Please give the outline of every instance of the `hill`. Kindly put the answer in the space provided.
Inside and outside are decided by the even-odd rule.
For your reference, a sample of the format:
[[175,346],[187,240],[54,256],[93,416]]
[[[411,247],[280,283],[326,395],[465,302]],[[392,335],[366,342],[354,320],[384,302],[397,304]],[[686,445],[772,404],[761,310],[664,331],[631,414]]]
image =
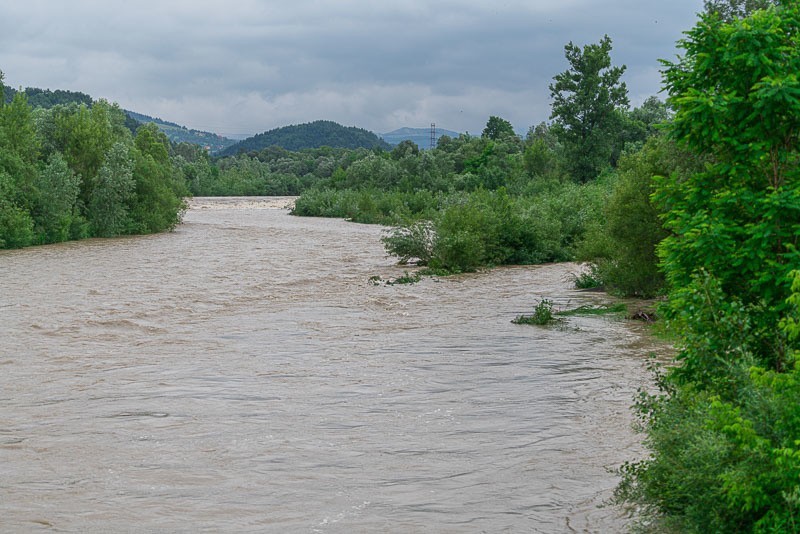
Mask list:
[[[430,128],[413,128],[405,127],[380,135],[384,140],[391,145],[395,146],[405,140],[410,140],[417,144],[422,149],[426,149],[430,148]],[[443,135],[447,135],[451,137],[458,137],[460,133],[450,130],[436,128],[436,142]]]
[[133,119],[141,123],[147,123],[152,122],[172,141],[176,143],[185,142],[202,146],[207,146],[212,153],[217,153],[235,144],[236,141],[219,135],[214,133],[190,129],[172,122],[166,121],[128,110],[124,110],[126,114]]
[[255,152],[271,146],[278,146],[291,151],[328,146],[334,148],[365,148],[370,149],[378,147],[388,150],[392,147],[372,132],[356,127],[346,127],[331,121],[318,120],[310,123],[282,127],[259,134],[244,140],[220,152],[219,156],[228,156],[235,155],[241,152]]

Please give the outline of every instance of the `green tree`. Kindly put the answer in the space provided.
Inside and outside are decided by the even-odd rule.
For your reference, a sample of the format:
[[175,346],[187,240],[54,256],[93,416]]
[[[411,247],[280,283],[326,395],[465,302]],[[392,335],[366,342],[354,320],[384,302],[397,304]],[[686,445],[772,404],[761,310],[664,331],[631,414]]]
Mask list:
[[130,154],[129,147],[122,143],[115,143],[107,153],[105,161],[99,170],[89,207],[88,217],[93,229],[93,234],[102,237],[108,237],[122,234],[128,232],[132,224],[129,213],[129,206],[134,196],[135,184],[133,177],[133,159]]
[[30,212],[36,201],[37,191],[35,184],[37,173],[36,161],[38,156],[39,146],[35,133],[31,111],[24,94],[16,92],[11,103],[0,107],[0,247],[13,248],[28,246],[34,241],[33,220]]
[[157,164],[167,164],[169,161],[169,141],[165,134],[159,130],[155,123],[147,123],[138,128],[135,139],[135,145],[143,155],[149,155]]
[[735,19],[745,17],[759,9],[764,9],[770,6],[779,4],[779,0],[704,0],[704,8],[707,13],[715,13],[725,21],[729,22]]
[[79,178],[72,171],[61,154],[55,153],[50,158],[38,174],[35,186],[38,192],[36,205],[32,211],[36,226],[37,239],[42,243],[48,243],[65,241],[73,237],[83,237],[79,234],[73,235],[77,225],[81,225],[77,212],[77,201],[80,189]]
[[34,222],[28,211],[17,205],[16,198],[18,194],[14,178],[0,167],[0,248],[18,248],[30,245],[34,239]]
[[105,161],[106,154],[115,141],[106,111],[102,106],[98,108],[72,105],[56,106],[52,111],[52,128],[46,128],[53,137],[45,142],[52,150],[61,152],[72,170],[81,177],[81,201],[85,207],[90,203],[98,171]]
[[165,135],[152,123],[140,127],[137,131],[133,153],[134,162],[133,173],[135,188],[130,211],[132,223],[131,233],[153,233],[172,229],[180,222],[181,216],[186,207],[182,197],[189,194],[182,176],[173,166],[168,153],[169,142]]
[[678,315],[686,292],[694,291],[695,277],[702,271],[717,279],[725,296],[751,309],[750,319],[754,334],[749,349],[769,361],[769,365],[780,370],[786,363],[785,339],[773,331],[789,293],[789,270],[800,263],[797,246],[800,233],[800,82],[797,74],[800,70],[800,8],[795,7],[760,11],[749,18],[726,23],[714,16],[705,16],[680,44],[687,52],[678,63],[666,62],[665,81],[676,113],[672,128],[673,136],[695,153],[712,157],[714,162],[703,172],[682,180],[666,177],[659,183],[657,197],[665,210],[664,225],[673,234],[662,244],[661,251],[668,282],[673,289],[673,308]]
[[420,151],[417,144],[410,140],[402,140],[391,152],[391,157],[395,160],[399,160],[407,156],[411,156],[415,157],[419,155]]
[[510,136],[516,136],[512,124],[506,120],[496,116],[490,116],[481,136],[493,140],[500,140]]
[[650,137],[641,150],[623,155],[616,170],[614,186],[604,208],[604,217],[595,221],[596,226],[588,233],[579,253],[582,258],[596,264],[598,277],[607,288],[627,296],[652,297],[664,291],[664,276],[660,271],[656,252],[657,246],[668,234],[663,227],[658,207],[651,200],[655,185],[653,176],[674,176],[678,179],[685,179],[693,173],[702,170],[702,161],[686,150],[678,147],[674,141],[661,135]]
[[554,121],[553,130],[563,145],[568,169],[576,181],[585,182],[596,177],[602,168],[610,163],[621,120],[620,111],[628,107],[627,86],[619,80],[627,67],[612,67],[610,54],[612,46],[610,37],[606,36],[597,44],[585,45],[582,49],[571,42],[565,46],[565,54],[570,66],[568,70],[555,76],[554,81],[549,87],[553,100],[551,117]]
[[671,233],[658,249],[671,294],[664,312],[678,337],[679,363],[661,381],[661,395],[642,397],[639,408],[647,434],[646,443],[652,453],[646,461],[624,467],[620,496],[640,504],[652,531],[699,532],[797,532],[800,509],[800,341],[796,327],[800,314],[799,242],[800,236],[800,46],[800,3],[788,3],[728,21],[707,13],[679,44],[686,54],[675,63],[665,62],[665,81],[676,113],[670,133],[684,146],[708,160],[704,170],[684,177],[668,176],[658,179],[655,197],[665,212],[664,224]]
[[25,93],[17,92],[10,104],[0,109],[0,128],[2,128],[0,144],[4,150],[15,152],[26,164],[34,164],[37,160],[39,153],[39,142],[37,138],[31,109],[27,102]]

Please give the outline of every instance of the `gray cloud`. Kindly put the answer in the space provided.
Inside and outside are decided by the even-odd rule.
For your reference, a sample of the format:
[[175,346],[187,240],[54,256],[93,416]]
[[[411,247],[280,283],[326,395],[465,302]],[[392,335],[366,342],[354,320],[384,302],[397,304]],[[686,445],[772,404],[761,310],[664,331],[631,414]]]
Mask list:
[[520,131],[549,117],[549,84],[553,76],[567,67],[562,48],[569,41],[586,45],[608,34],[614,42],[613,62],[628,65],[626,79],[634,105],[660,90],[659,59],[675,57],[674,42],[693,24],[702,0],[650,1],[545,0],[441,1],[424,0],[400,2],[297,0],[293,2],[242,0],[236,3],[206,1],[94,1],[58,2],[32,0],[0,7],[0,67],[11,85],[72,89],[118,102],[124,107],[202,129],[228,134],[250,134],[287,124],[324,118],[381,132],[404,126],[425,126],[433,122],[450,129],[479,132],[490,114],[504,116]]

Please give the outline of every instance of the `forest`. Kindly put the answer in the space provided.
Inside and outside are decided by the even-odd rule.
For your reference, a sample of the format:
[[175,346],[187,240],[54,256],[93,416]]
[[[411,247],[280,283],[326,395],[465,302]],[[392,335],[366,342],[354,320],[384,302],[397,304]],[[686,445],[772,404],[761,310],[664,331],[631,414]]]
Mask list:
[[592,271],[575,281],[582,287],[600,286],[613,294],[658,299],[662,328],[675,343],[676,361],[656,370],[658,390],[643,389],[634,406],[648,455],[622,465],[615,501],[630,506],[642,532],[800,532],[800,255],[797,248],[800,229],[800,4],[786,0],[712,0],[678,44],[682,56],[662,63],[666,101],[653,97],[631,109],[621,67],[612,63],[612,41],[565,46],[566,71],[555,75],[548,89],[553,101],[550,120],[519,136],[508,121],[492,115],[480,136],[441,137],[436,147],[425,151],[408,140],[391,149],[318,146],[294,150],[268,145],[214,159],[200,146],[170,143],[152,124],[130,130],[119,107],[104,102],[59,104],[48,109],[34,108],[20,92],[0,110],[0,247],[11,248],[87,237],[154,232],[172,228],[179,222],[185,195],[298,195],[294,215],[349,218],[353,222],[386,224],[385,247],[398,261],[440,276],[494,266],[576,260],[590,263]]

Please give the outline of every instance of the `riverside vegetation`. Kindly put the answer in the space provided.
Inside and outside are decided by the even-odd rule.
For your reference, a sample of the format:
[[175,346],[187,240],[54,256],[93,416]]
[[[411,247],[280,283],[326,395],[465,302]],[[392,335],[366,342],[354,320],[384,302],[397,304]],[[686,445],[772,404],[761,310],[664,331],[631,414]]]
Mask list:
[[[0,245],[10,247],[77,237],[160,230],[175,225],[182,207],[178,196],[187,190],[196,195],[300,195],[293,210],[296,215],[337,217],[392,226],[384,239],[386,249],[402,263],[414,262],[436,273],[464,272],[500,264],[579,260],[591,262],[592,272],[579,278],[584,287],[594,282],[623,295],[665,298],[659,313],[677,344],[676,364],[658,374],[658,393],[642,393],[635,406],[649,455],[623,466],[616,500],[633,505],[643,532],[798,532],[800,517],[800,255],[796,247],[800,229],[800,6],[792,0],[713,0],[679,45],[685,54],[674,63],[664,62],[667,103],[652,98],[630,110],[621,68],[610,65],[611,39],[580,47],[570,43],[564,48],[569,69],[553,79],[552,123],[537,125],[520,139],[506,120],[491,116],[481,136],[442,137],[430,151],[405,141],[391,150],[312,148],[295,152],[275,147],[214,160],[196,146],[169,144],[151,128],[141,127],[135,135],[124,129],[116,108],[105,103],[32,112],[20,96],[0,111]],[[557,318],[550,302],[544,299],[523,322],[545,323]],[[113,142],[82,134],[103,127]]]
[[150,233],[171,229],[178,223],[185,204],[182,199],[188,192],[183,178],[175,169],[169,155],[169,145],[164,135],[152,125],[141,126],[135,134],[127,128],[125,115],[118,106],[99,101],[90,105],[73,103],[33,109],[28,103],[26,94],[18,91],[9,104],[0,106],[0,248],[14,248],[95,236]]
[[685,53],[676,63],[665,62],[665,83],[676,112],[669,134],[683,147],[706,162],[700,171],[683,176],[665,174],[654,181],[654,193],[666,234],[658,249],[669,293],[662,311],[678,340],[678,364],[661,376],[659,394],[642,394],[637,407],[651,456],[623,467],[618,499],[638,505],[643,530],[659,532],[799,532],[800,523],[800,372],[798,359],[800,343],[800,257],[797,246],[800,230],[800,41],[800,6],[795,2],[776,2],[742,16],[725,16],[711,9],[679,44]]

